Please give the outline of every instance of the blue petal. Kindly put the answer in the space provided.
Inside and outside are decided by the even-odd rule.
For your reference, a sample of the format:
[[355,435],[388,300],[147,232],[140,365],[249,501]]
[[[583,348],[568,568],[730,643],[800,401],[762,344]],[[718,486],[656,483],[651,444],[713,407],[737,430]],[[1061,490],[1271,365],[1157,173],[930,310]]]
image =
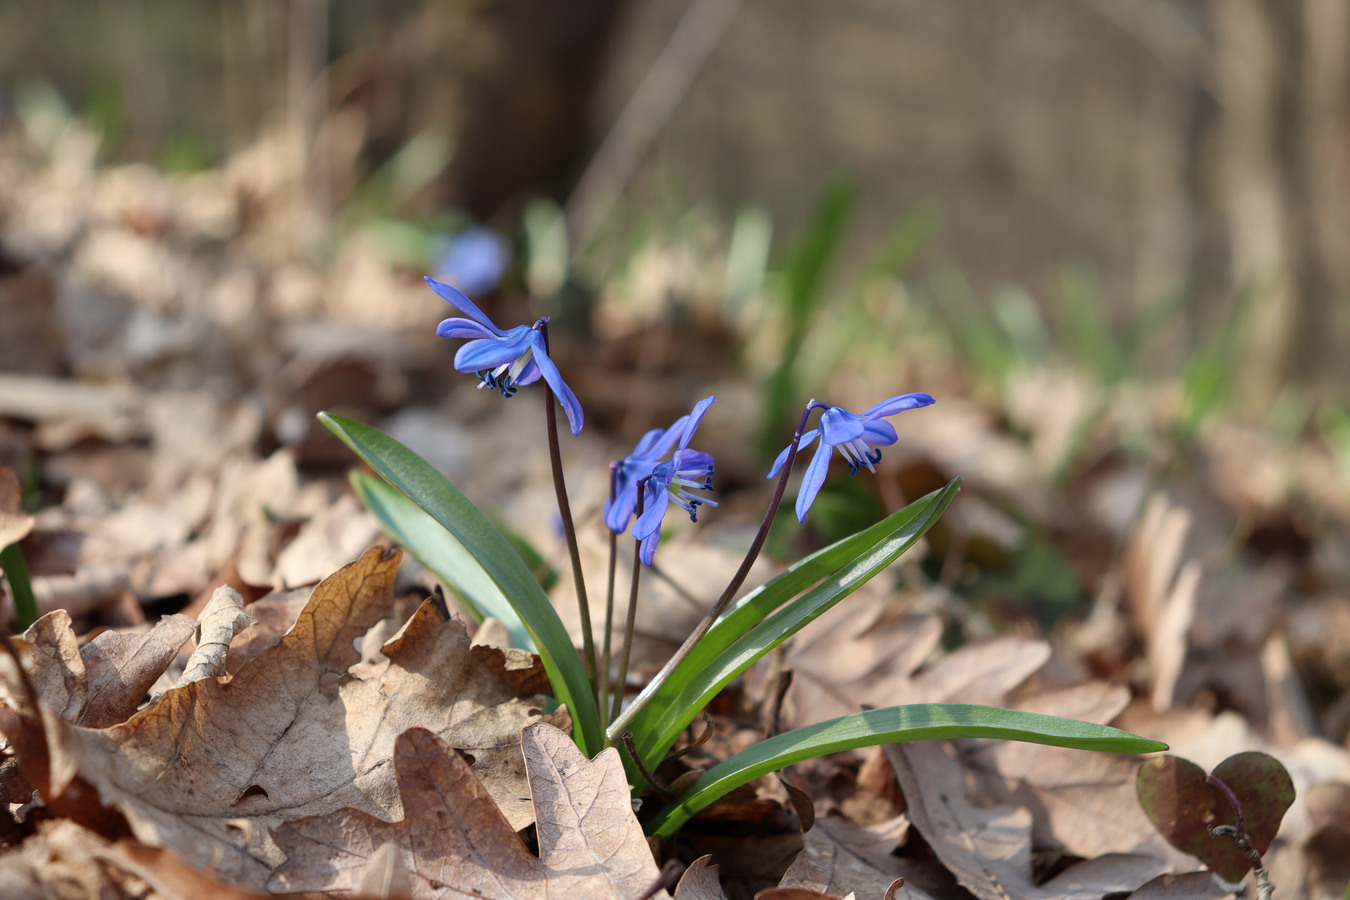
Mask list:
[[[620,484],[615,498],[606,501],[604,512],[604,520],[608,528],[617,534],[621,534],[626,530],[634,512],[637,494],[636,479],[620,473],[619,478]],[[646,477],[646,472],[636,478]]]
[[469,319],[457,318],[448,318],[439,323],[436,332],[440,337],[449,338],[492,339],[500,338],[501,334]]
[[640,546],[639,554],[642,561],[646,566],[651,567],[654,563],[654,557],[660,538],[660,529],[658,528],[655,532],[641,541]]
[[633,527],[633,536],[640,540],[645,540],[654,533],[659,533],[661,524],[669,505],[670,495],[661,479],[654,477],[647,482],[644,511]]
[[505,335],[469,298],[455,288],[425,276],[425,280],[438,295],[477,322],[490,330],[499,337]]
[[[456,355],[454,363],[456,369],[461,372],[477,372],[514,361],[524,352],[529,343],[527,334],[520,334],[519,339],[497,338],[473,340],[461,346]],[[528,327],[522,326],[528,332]]]
[[[775,460],[767,476],[768,479],[772,479],[777,475],[784,464],[792,447],[791,442],[778,456]],[[818,429],[813,429],[803,434],[799,444],[799,453],[812,443],[818,435]]]
[[870,446],[888,446],[897,442],[898,436],[894,427],[883,419],[864,423],[863,439]]
[[904,410],[919,408],[933,404],[935,400],[931,395],[921,392],[916,392],[892,397],[877,404],[863,413],[862,418],[869,419],[875,419],[889,416]]
[[707,470],[712,469],[715,465],[714,457],[708,453],[700,451],[681,449],[674,454],[669,464],[674,472],[685,473],[693,471],[700,474]]
[[[698,402],[686,418],[681,432],[678,446],[682,449],[686,447],[697,429],[706,411],[716,399],[715,395],[706,398]],[[672,431],[676,430],[672,427]]]
[[862,436],[864,423],[860,417],[839,407],[831,407],[823,412],[819,421],[819,427],[824,444],[831,446],[850,441]]
[[571,432],[574,436],[578,435],[583,426],[584,416],[580,403],[570,388],[563,380],[560,372],[547,353],[543,336],[539,331],[531,329],[528,340],[534,351],[533,361],[537,363],[542,376],[564,408],[571,428]]
[[[626,458],[654,458],[659,459],[669,448],[658,450],[654,449],[669,430],[657,428],[646,432],[639,440],[632,453]],[[677,420],[677,425],[684,420]]]
[[799,523],[804,523],[808,511],[825,480],[832,452],[832,446],[823,440],[814,455],[805,473],[797,498],[795,507]]

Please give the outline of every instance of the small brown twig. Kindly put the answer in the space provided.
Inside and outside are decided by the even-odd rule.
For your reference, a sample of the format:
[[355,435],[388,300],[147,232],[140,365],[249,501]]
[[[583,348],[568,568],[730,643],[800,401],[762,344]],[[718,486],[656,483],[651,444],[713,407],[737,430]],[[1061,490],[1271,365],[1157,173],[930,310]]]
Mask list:
[[1210,773],[1206,779],[1227,798],[1234,811],[1236,821],[1235,825],[1224,825],[1210,826],[1209,831],[1213,837],[1228,837],[1249,860],[1257,888],[1257,900],[1272,900],[1274,889],[1260,854],[1254,847],[1246,830],[1243,809],[1232,789],[1221,779]]

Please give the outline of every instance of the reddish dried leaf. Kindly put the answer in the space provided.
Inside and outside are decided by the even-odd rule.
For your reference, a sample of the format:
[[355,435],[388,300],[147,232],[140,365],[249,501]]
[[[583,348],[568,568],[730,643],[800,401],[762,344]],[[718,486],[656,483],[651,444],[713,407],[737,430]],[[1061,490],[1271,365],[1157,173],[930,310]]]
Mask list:
[[[1139,772],[1136,786],[1140,803],[1161,834],[1182,851],[1196,857],[1227,881],[1239,881],[1251,867],[1244,853],[1227,837],[1214,837],[1210,832],[1211,827],[1236,824],[1236,814],[1227,796],[1208,779],[1204,771],[1188,760],[1168,755],[1147,761]],[[1229,757],[1214,772],[1229,786],[1244,811],[1246,829],[1258,852],[1266,852],[1295,793],[1285,767],[1272,757],[1255,751]]]

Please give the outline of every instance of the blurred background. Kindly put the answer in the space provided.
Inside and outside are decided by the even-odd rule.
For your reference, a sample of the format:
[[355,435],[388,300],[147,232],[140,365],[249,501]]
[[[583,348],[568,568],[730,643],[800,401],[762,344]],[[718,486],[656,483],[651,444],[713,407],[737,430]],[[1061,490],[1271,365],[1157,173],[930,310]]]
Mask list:
[[98,164],[142,162],[179,174],[219,167],[253,148],[295,186],[304,209],[277,250],[304,257],[333,239],[332,230],[386,217],[453,230],[478,222],[517,236],[530,201],[543,196],[564,205],[575,252],[609,241],[595,281],[611,274],[617,236],[639,227],[670,228],[695,209],[724,229],[749,210],[771,222],[775,253],[812,221],[835,176],[848,185],[847,240],[837,253],[840,278],[855,270],[905,221],[913,250],[903,274],[942,307],[969,304],[971,315],[1021,316],[1022,291],[1053,330],[1074,331],[1061,296],[1093,306],[1112,340],[1144,328],[1154,363],[1176,367],[1217,335],[1239,330],[1246,345],[1236,387],[1250,410],[1264,409],[1291,383],[1333,393],[1348,375],[1346,294],[1350,283],[1350,120],[1347,6],[1335,0],[1085,0],[1007,4],[977,0],[814,4],[741,0],[579,0],[563,4],[461,0],[176,2],[172,0],[0,3],[0,79],[8,112],[26,122],[55,106],[98,133]]
[[[1350,733],[1350,398],[1350,6],[1340,0],[843,0],[830,4],[766,0],[385,0],[56,0],[0,3],[0,462],[24,474],[30,505],[51,510],[46,539],[25,542],[38,576],[110,564],[147,609],[171,609],[231,564],[253,583],[299,584],[354,556],[373,535],[333,525],[352,458],[313,422],[321,408],[376,422],[429,457],[557,565],[556,536],[527,484],[542,472],[500,451],[534,427],[537,408],[475,392],[432,329],[450,310],[421,283],[426,273],[461,287],[504,326],[551,314],[556,355],[588,413],[573,479],[585,528],[595,528],[607,461],[711,392],[719,397],[698,438],[718,459],[719,530],[702,524],[681,539],[736,545],[763,512],[765,471],[809,396],[857,409],[911,389],[935,394],[937,406],[896,418],[902,436],[876,478],[833,476],[805,527],[774,532],[779,559],[841,535],[961,474],[966,489],[899,582],[944,622],[949,643],[1007,630],[1053,636],[1074,671],[1124,677],[1166,710],[1175,698],[1241,713],[1281,739]],[[309,528],[342,551],[316,555]]]

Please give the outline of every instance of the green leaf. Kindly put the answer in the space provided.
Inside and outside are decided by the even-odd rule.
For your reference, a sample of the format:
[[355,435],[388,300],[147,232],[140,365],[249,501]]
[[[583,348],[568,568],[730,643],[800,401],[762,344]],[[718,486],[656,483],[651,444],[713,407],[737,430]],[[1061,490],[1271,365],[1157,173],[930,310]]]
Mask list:
[[965,704],[919,704],[864,711],[780,734],[752,746],[707,771],[650,822],[648,833],[669,839],[693,815],[730,791],[761,776],[801,761],[839,751],[912,740],[970,738],[1015,740],[1078,749],[1120,753],[1148,753],[1167,749],[1166,745],[1112,727],[1041,714]]
[[480,623],[486,616],[494,616],[507,627],[514,647],[535,650],[532,639],[510,602],[471,552],[423,509],[387,483],[364,472],[354,471],[348,476],[356,494],[389,535],[457,594],[466,610]]
[[37,606],[25,560],[17,542],[0,549],[0,570],[3,571],[13,597],[16,614],[16,622],[20,634],[38,619]]
[[[933,526],[960,488],[959,477],[940,490],[932,492],[874,526],[803,560],[749,595],[710,630],[686,660],[654,692],[630,725],[638,752],[650,769],[657,765],[681,733],[718,692],[762,656],[835,605],[891,563]],[[818,585],[788,604],[794,596],[819,581]]]
[[517,613],[539,652],[558,700],[567,706],[575,724],[573,738],[586,755],[595,756],[604,746],[596,702],[577,651],[543,589],[508,541],[461,491],[425,460],[397,441],[374,428],[355,421],[321,412],[318,418],[378,474],[414,502],[449,531],[477,561]]

